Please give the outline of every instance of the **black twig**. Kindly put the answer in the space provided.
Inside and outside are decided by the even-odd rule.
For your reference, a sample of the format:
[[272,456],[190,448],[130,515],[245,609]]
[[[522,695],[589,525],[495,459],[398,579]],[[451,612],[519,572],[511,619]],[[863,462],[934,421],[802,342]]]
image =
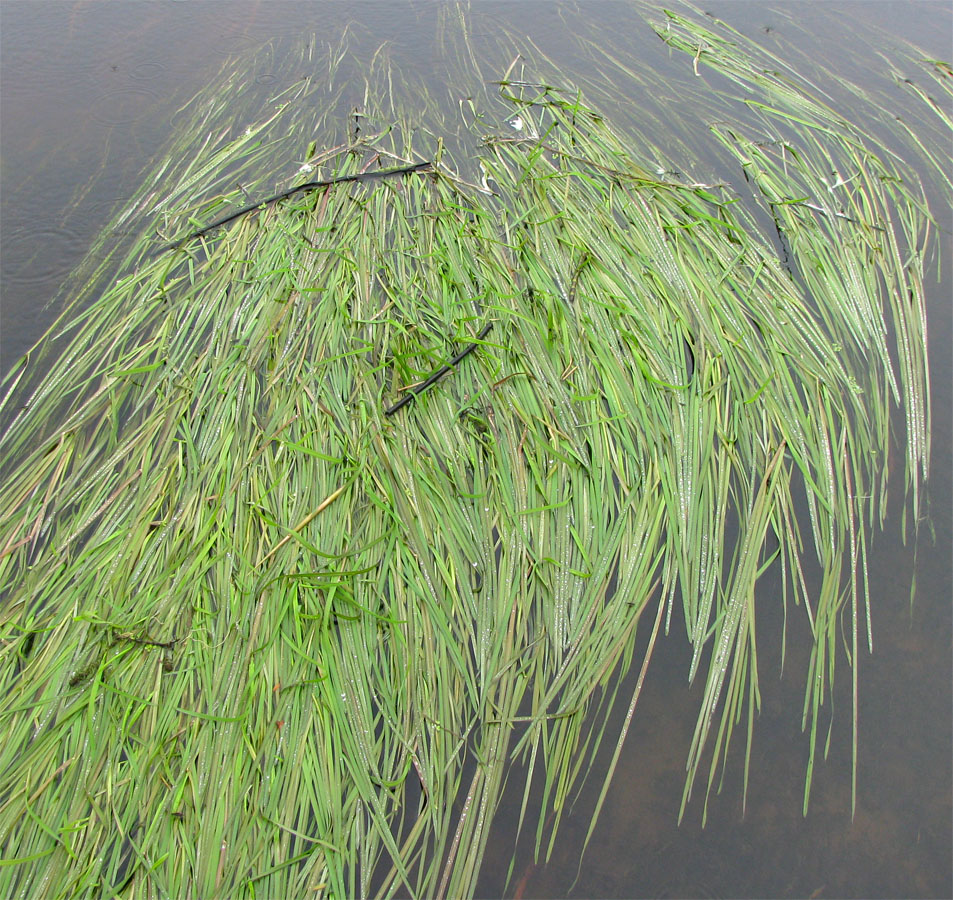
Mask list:
[[456,365],[479,346],[478,342],[485,338],[492,328],[492,323],[488,323],[477,336],[476,342],[472,343],[459,353],[422,383],[411,388],[408,394],[391,407],[385,410],[385,415],[390,416],[397,412],[417,396],[426,390],[442,377],[452,370]]
[[158,249],[157,254],[177,248],[189,241],[249,213],[263,208],[299,192],[318,189],[346,182],[360,182],[397,175],[415,172],[431,168],[433,164],[429,160],[416,164],[394,168],[363,172],[355,174],[338,176],[330,179],[307,182],[242,208]]

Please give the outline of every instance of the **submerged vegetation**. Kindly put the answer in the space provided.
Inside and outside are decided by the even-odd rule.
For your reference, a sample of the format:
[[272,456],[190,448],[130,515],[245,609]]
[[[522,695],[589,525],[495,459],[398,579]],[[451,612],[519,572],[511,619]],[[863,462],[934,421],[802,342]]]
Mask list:
[[[802,716],[810,753],[803,803],[829,727],[825,712],[837,667],[851,667],[856,761],[858,656],[873,644],[867,562],[870,533],[885,517],[892,406],[902,410],[907,508],[917,517],[930,453],[923,268],[932,252],[932,220],[915,171],[943,160],[909,127],[879,139],[852,124],[836,101],[719,23],[658,13],[657,31],[727,104],[734,85],[745,100],[708,130],[733,183],[699,183],[658,162],[530,47],[449,112],[420,91],[413,111],[397,95],[384,49],[366,67],[362,108],[342,113],[346,43],[322,53],[312,44],[267,57],[280,85],[262,113],[243,92],[249,67],[232,65],[178,112],[173,140],[70,285],[72,301],[45,341],[7,375],[0,457],[5,505],[0,517],[0,723],[0,894],[7,896],[472,895],[503,786],[528,820],[542,797],[536,847],[547,853],[559,817],[603,740],[616,744],[604,795],[639,696],[616,698],[622,674],[634,666],[644,675],[659,634],[683,629],[693,649],[689,677],[704,684],[684,795],[715,788],[737,725],[748,756],[760,700],[755,616],[760,604],[784,604],[786,640],[811,642]],[[444,32],[464,73],[485,78],[459,26]],[[622,734],[606,734],[607,714],[617,699],[629,705]],[[618,74],[627,64],[605,47],[589,48],[597,64]],[[921,73],[949,92],[949,68],[927,62]],[[756,591],[766,570],[779,571],[780,596]]]

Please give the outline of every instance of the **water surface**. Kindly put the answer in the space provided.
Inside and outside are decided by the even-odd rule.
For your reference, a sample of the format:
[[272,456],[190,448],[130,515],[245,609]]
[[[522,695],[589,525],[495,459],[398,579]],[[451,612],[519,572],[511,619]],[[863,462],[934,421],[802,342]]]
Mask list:
[[[803,666],[794,647],[783,679],[769,637],[760,641],[763,709],[756,727],[747,805],[742,810],[741,753],[732,754],[721,793],[709,802],[707,825],[701,828],[703,802],[696,797],[679,827],[677,817],[700,686],[687,687],[688,651],[678,630],[656,652],[610,798],[580,868],[579,855],[600,783],[595,777],[565,821],[550,865],[533,865],[530,840],[522,839],[509,892],[528,897],[952,896],[951,876],[951,639],[951,365],[950,281],[929,286],[934,422],[929,524],[915,549],[901,544],[898,516],[873,541],[872,569],[875,654],[861,659],[860,762],[857,813],[851,822],[849,679],[841,677],[831,755],[817,765],[810,812],[800,815],[808,743],[799,730]],[[58,286],[84,255],[113,208],[136,189],[143,164],[162,146],[178,102],[200,88],[230,55],[253,51],[267,40],[309,31],[330,37],[355,22],[355,53],[386,40],[423,74],[439,52],[434,31],[436,3],[115,3],[5,2],[0,5],[0,261],[0,371],[6,372],[52,323]],[[879,75],[878,40],[888,56],[892,37],[910,40],[937,59],[951,56],[953,17],[949,3],[720,4],[704,7],[780,53],[794,49],[861,83]],[[616,2],[571,5],[480,3],[473,8],[474,40],[491,45],[501,25],[527,35],[572,77],[586,73],[570,24],[594,19],[672,75],[669,96],[632,96],[629,108],[605,112],[635,119],[652,105],[670,112],[674,129],[692,78],[690,61],[673,59],[630,7]],[[517,803],[502,810],[492,835],[481,894],[499,896],[513,844]],[[949,204],[933,203],[942,225],[943,270],[949,280],[951,222]],[[768,634],[780,625],[767,614],[760,622]],[[714,164],[701,153],[691,162],[701,170]],[[918,593],[911,607],[909,586],[915,575]],[[264,85],[270,73],[254,73]]]

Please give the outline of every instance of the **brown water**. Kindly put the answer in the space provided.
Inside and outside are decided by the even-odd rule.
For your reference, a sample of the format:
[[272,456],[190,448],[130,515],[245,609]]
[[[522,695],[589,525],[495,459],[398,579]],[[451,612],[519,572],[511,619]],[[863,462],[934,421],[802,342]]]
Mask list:
[[[860,759],[857,812],[851,822],[849,679],[840,678],[831,755],[817,766],[809,815],[800,815],[807,743],[799,728],[803,664],[790,646],[785,678],[771,657],[780,623],[762,614],[760,652],[763,709],[755,733],[747,807],[741,810],[741,748],[732,752],[722,791],[709,802],[707,826],[701,827],[703,802],[696,796],[679,827],[677,816],[700,685],[686,686],[689,655],[677,631],[657,649],[611,793],[580,868],[579,855],[600,783],[595,777],[563,824],[551,863],[536,866],[525,834],[507,893],[528,897],[902,897],[953,896],[951,813],[953,672],[951,474],[951,209],[935,203],[943,227],[945,286],[931,286],[931,360],[935,411],[930,513],[937,543],[925,529],[916,552],[901,545],[897,515],[873,542],[874,656],[861,658]],[[163,143],[174,109],[171,96],[198,89],[227,55],[251,51],[268,39],[310,31],[330,37],[356,19],[370,47],[388,38],[425,68],[434,47],[435,4],[353,3],[56,3],[4,1],[0,6],[0,368],[4,374],[48,326],[56,309],[47,307],[63,278],[82,257],[115,203],[135,190],[143,162]],[[791,42],[835,69],[842,59],[854,80],[865,78],[861,52],[847,53],[868,21],[916,43],[937,59],[953,57],[953,9],[949,3],[839,3],[783,5],[720,3],[706,7],[742,31],[780,48]],[[587,2],[576,13],[569,5],[481,3],[474,12],[487,40],[502,23],[529,36],[564,66],[568,79],[582,67],[565,19],[597,19],[616,33],[631,32],[632,54],[650,55],[679,72],[629,6]],[[481,895],[500,896],[513,845],[514,809],[503,808],[491,836]],[[96,172],[102,173],[89,193],[76,194]],[[918,594],[910,607],[909,584],[915,574]],[[870,55],[871,77],[879,62]]]

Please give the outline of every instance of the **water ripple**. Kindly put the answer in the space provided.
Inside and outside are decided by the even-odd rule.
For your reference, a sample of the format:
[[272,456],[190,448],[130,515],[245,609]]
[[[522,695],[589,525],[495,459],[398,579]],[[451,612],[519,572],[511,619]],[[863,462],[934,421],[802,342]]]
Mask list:
[[131,87],[108,91],[97,96],[91,104],[90,117],[99,124],[106,126],[114,126],[132,123],[150,114],[159,99],[157,93],[142,87]]
[[131,78],[137,81],[146,81],[160,76],[166,72],[168,67],[163,63],[156,61],[144,61],[135,65],[132,69],[129,74]]
[[83,240],[78,233],[60,226],[41,226],[37,228],[24,228],[5,234],[3,244],[4,270],[4,281],[13,286],[24,286],[46,284],[65,278],[75,264],[82,250]]

